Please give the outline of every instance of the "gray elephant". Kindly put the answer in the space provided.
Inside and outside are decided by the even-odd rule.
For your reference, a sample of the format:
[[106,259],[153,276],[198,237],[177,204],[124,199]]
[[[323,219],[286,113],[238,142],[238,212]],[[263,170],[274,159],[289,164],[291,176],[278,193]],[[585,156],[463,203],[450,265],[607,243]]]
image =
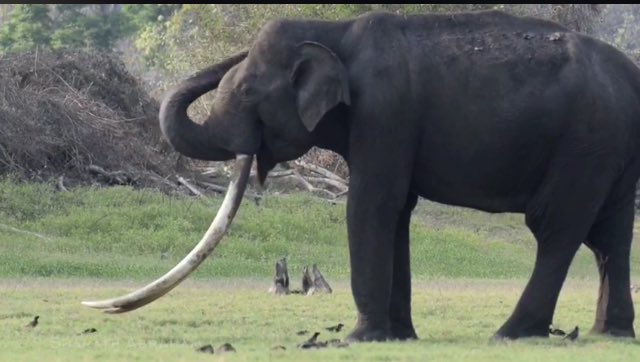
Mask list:
[[[548,335],[558,297],[574,255],[583,242],[594,252],[600,273],[600,291],[593,332],[634,337],[634,310],[630,293],[630,249],[634,216],[635,186],[640,174],[640,71],[623,53],[600,41],[548,21],[491,11],[471,13],[407,16],[373,12],[348,21],[277,20],[265,25],[248,51],[242,52],[189,78],[168,94],[161,107],[160,122],[163,133],[177,151],[192,158],[216,161],[238,158],[238,174],[209,232],[187,258],[167,275],[141,290],[114,300],[84,303],[114,312],[133,310],[161,296],[185,278],[217,244],[238,207],[254,154],[257,160],[259,178],[262,182],[276,163],[297,158],[315,146],[335,151],[347,161],[350,173],[347,215],[352,291],[359,316],[348,340],[361,341],[417,338],[412,322],[409,240],[410,217],[419,196],[442,203],[487,211],[522,213],[538,244],[534,271],[512,315],[498,330],[494,337],[513,338]],[[202,94],[218,88],[209,118],[200,125],[187,117],[186,108]]]

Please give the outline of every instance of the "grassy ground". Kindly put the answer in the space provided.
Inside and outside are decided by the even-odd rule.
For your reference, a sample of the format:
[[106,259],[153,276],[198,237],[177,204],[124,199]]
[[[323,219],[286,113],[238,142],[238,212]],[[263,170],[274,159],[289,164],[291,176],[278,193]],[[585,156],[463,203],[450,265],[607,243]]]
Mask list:
[[[148,279],[167,271],[195,245],[209,225],[221,201],[220,197],[207,200],[172,198],[156,193],[120,187],[100,190],[82,189],[69,193],[58,193],[45,185],[18,185],[9,181],[0,182],[0,277],[87,277],[109,279]],[[287,254],[292,275],[299,275],[303,265],[317,263],[328,278],[345,280],[349,276],[344,204],[333,205],[301,195],[267,197],[258,207],[250,201],[244,201],[229,234],[215,252],[194,274],[195,278],[267,277],[273,273],[275,260]],[[531,270],[535,254],[535,242],[523,224],[521,215],[509,214],[495,215],[422,201],[417,208],[412,224],[412,270],[415,278],[527,278]],[[590,252],[583,247],[576,258],[571,271],[573,277],[593,277],[596,266]],[[640,249],[636,242],[633,249],[632,269],[636,275],[640,274]]]
[[[492,360],[633,360],[640,357],[640,344],[585,335],[593,321],[597,284],[592,254],[583,247],[575,258],[555,316],[555,324],[567,330],[578,324],[583,332],[577,343],[567,343],[556,338],[493,344],[487,340],[512,311],[532,268],[536,246],[520,215],[508,214],[495,215],[422,201],[414,213],[412,225],[412,267],[414,283],[414,320],[421,339],[417,342],[356,345],[343,349],[311,351],[296,350],[294,346],[305,338],[294,334],[301,329],[322,331],[321,339],[342,338],[354,324],[355,309],[348,286],[348,262],[344,204],[333,205],[301,195],[267,197],[258,207],[250,201],[244,202],[227,238],[191,278],[162,299],[138,311],[122,315],[108,315],[80,306],[80,300],[115,296],[132,290],[170,269],[201,238],[222,199],[172,198],[156,193],[125,188],[83,189],[61,194],[44,185],[20,185],[4,179],[0,186],[0,360],[99,360],[192,360],[212,358],[194,349],[209,342],[215,347],[230,341],[240,352],[222,358],[232,360]],[[267,293],[276,260],[287,254],[293,288],[299,288],[302,265],[317,263],[335,290],[334,295],[277,297]],[[640,247],[634,242],[632,258],[632,282],[640,285]],[[333,336],[321,328],[342,321],[347,329]],[[22,327],[35,315],[41,315],[40,325],[30,332]],[[95,334],[77,335],[90,326],[99,330]],[[274,345],[285,345],[286,351],[270,351]],[[637,309],[640,294],[634,294]]]
[[[249,280],[237,280],[230,282],[190,280],[162,299],[147,307],[127,314],[108,315],[79,306],[79,301],[88,298],[113,296],[130,290],[138,284],[132,283],[74,280],[29,279],[0,282],[3,294],[0,304],[0,342],[0,360],[42,360],[44,355],[48,361],[67,360],[174,360],[178,361],[209,360],[212,356],[195,351],[199,347],[210,343],[215,348],[227,342],[236,347],[237,353],[224,355],[219,359],[245,361],[279,360],[290,361],[320,360],[353,361],[411,361],[426,360],[449,361],[541,361],[631,361],[640,359],[640,343],[629,340],[617,340],[587,335],[593,319],[595,300],[595,282],[568,280],[559,302],[555,320],[555,325],[568,331],[578,324],[582,332],[577,342],[569,342],[557,337],[498,343],[489,343],[489,338],[510,313],[524,284],[524,280],[437,280],[418,282],[414,285],[414,319],[420,340],[413,342],[374,343],[353,345],[343,349],[301,350],[295,346],[310,336],[296,336],[297,330],[320,331],[319,339],[344,338],[354,324],[354,309],[347,283],[336,283],[334,293],[330,295],[300,296],[277,296],[266,293],[263,283]],[[40,315],[40,323],[34,330],[25,330],[24,325],[36,314]],[[347,326],[338,333],[331,333],[322,329],[341,322]],[[80,334],[86,328],[97,328],[95,334]],[[276,345],[284,346],[286,351],[272,351]]]

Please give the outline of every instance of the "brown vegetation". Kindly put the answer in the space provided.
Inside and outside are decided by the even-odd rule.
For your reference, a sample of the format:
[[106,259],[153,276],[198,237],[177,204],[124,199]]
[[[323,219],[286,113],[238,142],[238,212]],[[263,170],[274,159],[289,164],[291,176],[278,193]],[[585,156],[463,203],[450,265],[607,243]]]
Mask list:
[[116,57],[97,51],[36,51],[26,53],[6,55],[0,59],[0,166],[0,174],[13,174],[25,180],[46,181],[56,179],[63,175],[67,186],[97,182],[113,184],[147,185],[169,173],[168,155],[173,152],[161,138],[157,120],[159,104],[149,97]]

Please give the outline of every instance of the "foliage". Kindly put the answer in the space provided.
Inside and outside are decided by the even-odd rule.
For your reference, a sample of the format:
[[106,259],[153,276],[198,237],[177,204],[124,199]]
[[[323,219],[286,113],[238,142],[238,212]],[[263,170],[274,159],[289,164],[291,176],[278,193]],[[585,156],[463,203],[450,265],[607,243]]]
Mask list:
[[617,4],[613,5],[605,6],[602,12],[602,20],[597,23],[596,32],[600,38],[616,46],[630,54],[637,62],[640,57],[640,28],[638,21],[640,18],[640,7],[636,4]]
[[57,49],[62,48],[80,48],[89,47],[111,49],[119,39],[137,33],[149,23],[170,15],[181,6],[177,4],[132,4],[124,5],[121,10],[116,5],[100,4],[56,4],[52,5],[38,4],[18,4],[12,11],[7,22],[0,27],[0,53],[32,50],[36,47]]
[[159,21],[163,21],[171,17],[175,11],[179,10],[182,4],[125,4],[122,9],[122,13],[127,20],[125,25],[129,27],[124,31],[127,33],[136,33],[153,23]]
[[33,49],[37,46],[48,46],[51,40],[50,34],[52,26],[52,22],[48,15],[49,10],[47,5],[43,4],[18,4],[15,7],[9,20],[0,27],[0,53],[8,51],[20,51]]
[[166,22],[151,24],[139,34],[136,42],[149,66],[161,68],[172,74],[180,76],[218,61],[248,46],[262,26],[270,20],[283,17],[300,18],[311,18],[329,20],[340,20],[354,17],[369,11],[383,10],[404,14],[429,11],[436,12],[467,10],[483,10],[496,8],[493,4],[452,4],[444,5],[422,4],[250,4],[189,4],[184,6]]

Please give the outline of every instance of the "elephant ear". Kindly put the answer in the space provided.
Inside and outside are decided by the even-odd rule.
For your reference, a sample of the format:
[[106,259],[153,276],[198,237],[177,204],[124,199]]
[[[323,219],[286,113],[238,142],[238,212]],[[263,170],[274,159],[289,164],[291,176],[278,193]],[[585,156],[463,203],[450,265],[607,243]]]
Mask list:
[[308,131],[313,131],[323,116],[341,102],[350,105],[350,99],[347,70],[334,52],[320,43],[310,41],[306,41],[298,45],[297,61],[296,59],[291,76],[291,80],[297,93],[297,102],[298,112],[302,122]]

